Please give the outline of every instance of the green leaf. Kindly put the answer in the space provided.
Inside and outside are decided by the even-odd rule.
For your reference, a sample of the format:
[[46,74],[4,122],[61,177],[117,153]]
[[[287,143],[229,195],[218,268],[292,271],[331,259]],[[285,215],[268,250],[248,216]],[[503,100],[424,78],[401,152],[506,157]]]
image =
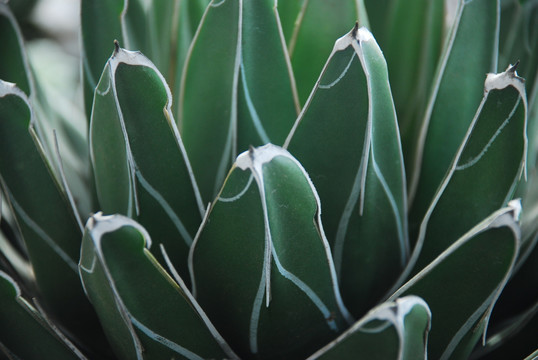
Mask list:
[[[202,19],[186,60],[179,97],[179,122],[185,143],[204,201],[212,201],[222,185],[226,174],[238,152],[246,150],[249,145],[260,145],[270,142],[282,144],[297,114],[292,78],[277,16],[274,6],[275,0],[246,1],[240,0],[214,0],[208,7]],[[214,66],[217,58],[220,66]]]
[[81,0],[81,32],[82,54],[82,64],[84,80],[83,86],[85,107],[87,118],[90,119],[94,93],[100,75],[110,55],[110,48],[115,40],[123,41],[122,19],[127,6],[127,0],[110,0],[106,1],[86,0]]
[[424,299],[429,306],[432,314],[432,325],[428,342],[428,356],[434,359],[466,359],[476,343],[487,324],[493,307],[510,276],[517,256],[520,242],[520,230],[517,220],[521,209],[519,201],[513,201],[509,206],[496,211],[465,234],[392,295],[389,299],[393,299],[410,294],[416,295]]
[[377,32],[373,31],[380,45],[387,60],[390,77],[390,81],[402,136],[402,145],[406,162],[410,162],[412,154],[406,152],[412,149],[422,122],[422,116],[425,109],[442,46],[444,18],[444,0],[399,0],[391,2],[387,16],[386,33],[384,38],[378,38]]
[[[150,60],[140,53],[123,50],[116,44],[116,50],[107,63],[97,88],[90,126],[90,149],[98,196],[102,211],[108,214],[118,213],[137,219],[149,232],[156,241],[165,245],[182,277],[188,278],[187,265],[187,253],[201,221],[204,210],[178,130],[171,113],[171,94],[165,80]],[[154,255],[162,261],[161,253],[156,251]]]
[[50,322],[21,295],[21,291],[17,284],[4,272],[0,271],[0,309],[0,321],[3,325],[0,329],[0,353],[10,359],[37,359],[45,357],[56,359],[86,359],[82,353],[57,329],[52,327]]
[[415,296],[409,296],[397,299],[393,302],[383,303],[373,309],[340,336],[308,358],[308,360],[319,359],[335,360],[356,359],[359,354],[361,358],[373,360],[377,359],[382,360],[392,359],[407,360],[426,359],[426,349],[428,333],[430,328],[431,314],[427,304],[421,299]]
[[264,358],[303,357],[315,351],[321,343],[328,342],[346,327],[351,319],[341,301],[331,255],[320,220],[320,202],[312,183],[302,167],[288,152],[274,145],[270,144],[241,154],[230,172],[217,200],[212,206],[191,249],[190,264],[194,293],[198,301],[233,348],[243,357],[259,356]]
[[65,193],[52,174],[52,170],[34,131],[32,113],[28,99],[23,92],[12,84],[0,81],[0,177],[2,188],[23,238],[31,262],[34,268],[37,284],[46,306],[67,326],[83,334],[87,331],[92,332],[94,327],[98,327],[93,310],[84,295],[78,275],[77,267],[80,251],[81,230]]
[[357,27],[337,41],[322,74],[286,142],[287,148],[303,165],[311,177],[323,204],[322,218],[333,253],[344,300],[356,317],[362,315],[381,298],[397,278],[407,261],[408,253],[405,176],[397,122],[388,79],[386,63],[375,40],[367,29]]
[[527,105],[523,79],[518,77],[514,66],[499,74],[488,74],[485,84],[485,93],[466,135],[440,187],[421,224],[418,239],[408,269],[412,267],[417,271],[426,265],[489,213],[505,205],[511,198],[525,168],[527,145],[526,133]]
[[421,127],[418,132],[409,136],[418,140],[415,147],[405,151],[411,155],[406,163],[410,178],[409,195],[411,201],[410,226],[412,234],[416,234],[416,230],[429,206],[464,137],[483,94],[484,73],[497,71],[499,0],[460,0],[454,23],[440,59]]
[[303,102],[307,99],[319,75],[336,39],[348,30],[359,18],[358,4],[356,0],[309,0],[304,2],[296,21],[292,36],[288,42],[288,48],[292,62],[299,98]]
[[83,239],[79,269],[86,292],[96,309],[107,335],[118,357],[125,359],[178,359],[237,358],[214,328],[181,280],[177,284],[155,259],[149,250],[152,245],[151,240],[145,229],[134,221],[121,215],[105,216],[98,213],[88,221]]
[[3,55],[0,64],[0,79],[14,83],[28,96],[33,95],[33,85],[30,73],[28,61],[24,47],[22,33],[8,5],[2,2],[0,6],[0,48]]

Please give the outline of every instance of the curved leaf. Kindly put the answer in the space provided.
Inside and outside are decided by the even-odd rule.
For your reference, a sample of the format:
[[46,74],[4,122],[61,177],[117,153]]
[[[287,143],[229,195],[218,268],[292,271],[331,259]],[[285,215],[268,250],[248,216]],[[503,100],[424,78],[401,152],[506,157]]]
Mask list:
[[405,152],[413,154],[406,163],[410,177],[409,194],[411,200],[410,227],[414,234],[430,204],[459,146],[464,138],[483,93],[484,73],[497,71],[498,34],[499,28],[499,0],[459,0],[455,20],[437,67],[434,83],[419,132],[410,136],[419,140],[414,142],[416,147]]
[[427,304],[421,299],[415,296],[407,296],[394,301],[381,304],[370,311],[361,319],[336,339],[308,358],[308,360],[319,359],[335,360],[356,359],[359,354],[361,358],[385,360],[389,359],[408,360],[427,359],[426,352],[428,333],[430,328],[431,314]]
[[[188,276],[186,262],[188,251],[202,218],[203,209],[196,184],[177,128],[171,113],[171,93],[162,76],[152,63],[142,53],[123,50],[117,45],[116,49],[106,66],[97,88],[90,126],[90,150],[99,201],[104,212],[109,214],[118,213],[137,219],[159,243],[163,243],[171,254],[173,262],[183,277]],[[157,251],[153,254],[162,261],[161,254]]]
[[488,74],[485,84],[485,94],[474,118],[450,168],[424,218],[420,227],[419,236],[408,269],[412,267],[417,271],[427,264],[490,212],[505,205],[512,196],[525,168],[527,145],[526,129],[527,115],[527,104],[523,80],[516,75],[515,66],[500,74]]
[[320,343],[327,342],[346,327],[346,319],[351,320],[341,302],[329,248],[321,226],[319,197],[301,165],[286,151],[274,145],[267,145],[239,155],[217,200],[212,206],[191,249],[190,264],[194,293],[198,301],[230,344],[242,357],[301,357],[313,352]]
[[[249,145],[260,145],[270,142],[281,144],[297,115],[292,78],[289,71],[289,60],[283,42],[278,16],[275,10],[275,0],[244,1],[240,0],[212,0],[201,21],[185,63],[179,99],[179,122],[185,143],[204,201],[212,201],[222,185],[226,174],[238,152],[246,150]],[[218,58],[218,66],[214,65]]]
[[65,193],[53,176],[51,168],[34,131],[32,113],[28,99],[23,92],[12,84],[0,81],[0,181],[7,200],[15,217],[35,273],[37,284],[45,304],[66,326],[83,334],[94,331],[94,327],[98,327],[93,310],[84,295],[77,272],[77,264],[80,252],[81,231]]
[[86,359],[83,354],[60,333],[58,329],[53,329],[36,309],[22,297],[20,289],[16,283],[4,272],[0,271],[0,313],[0,321],[3,325],[0,329],[0,354],[4,353],[5,358],[35,359],[42,358],[45,353],[47,357],[61,360],[66,359]]
[[519,202],[515,201],[507,207],[496,211],[465,234],[392,295],[391,300],[409,294],[417,295],[426,301],[432,313],[432,325],[428,342],[428,356],[435,359],[466,359],[487,325],[493,306],[510,276],[518,253],[520,241],[520,229],[517,221],[521,208]]
[[292,63],[299,96],[301,103],[307,99],[319,75],[336,39],[348,30],[360,17],[357,0],[307,0],[302,2],[302,7],[296,20],[292,36],[288,42],[288,47]]
[[176,284],[149,251],[151,240],[145,229],[131,219],[119,215],[104,216],[99,213],[90,218],[87,224],[83,240],[79,270],[87,294],[95,307],[109,339],[117,355],[123,359],[179,359],[237,358],[217,332],[196,303],[183,283]]
[[303,165],[312,178],[323,204],[322,218],[333,253],[344,300],[356,317],[364,314],[390,287],[407,262],[408,252],[405,176],[397,122],[389,84],[386,64],[380,49],[369,31],[357,25],[352,31],[337,41],[322,74],[286,142],[287,148]]

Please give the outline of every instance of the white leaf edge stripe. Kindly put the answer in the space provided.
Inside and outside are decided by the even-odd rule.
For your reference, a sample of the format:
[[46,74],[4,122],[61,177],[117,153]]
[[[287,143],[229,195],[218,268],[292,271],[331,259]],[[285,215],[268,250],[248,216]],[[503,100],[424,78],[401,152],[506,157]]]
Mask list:
[[[1,175],[0,176],[0,184],[6,193],[8,206],[11,208],[11,213],[19,215],[14,218],[18,225],[19,218],[31,229],[77,274],[77,268],[76,261],[69,256],[37,223],[33,221],[30,217],[18,203],[14,196],[9,189]],[[40,140],[34,130],[35,119],[32,106],[30,105],[30,101],[25,93],[13,83],[0,80],[0,99],[9,95],[17,96],[25,102],[30,113],[29,132],[36,146],[36,150],[42,159],[45,167],[49,174],[54,186],[58,191],[61,198],[63,195],[62,188],[53,174],[52,168],[46,156]],[[69,206],[72,206],[69,201]],[[72,214],[74,215],[76,219],[76,214]],[[70,208],[74,211],[74,208]]]
[[521,232],[518,223],[521,211],[521,201],[518,199],[509,202],[507,206],[496,211],[469,231],[444,251],[435,259],[423,269],[391,295],[388,300],[393,300],[412,287],[417,282],[428,275],[429,272],[455,252],[462,246],[473,239],[477,235],[491,229],[507,226],[514,234],[515,250],[509,267],[503,279],[493,291],[466,321],[456,333],[445,349],[440,359],[445,360],[449,358],[465,335],[481,317],[485,325],[483,335],[483,343],[485,344],[486,338],[487,326],[494,306],[504,287],[508,281],[512,273],[519,251]]
[[[90,268],[87,268],[82,265],[82,256],[79,266],[81,272],[83,271],[89,275],[93,273],[97,260],[102,266],[110,288],[113,293],[118,312],[123,319],[132,337],[137,355],[137,359],[143,359],[143,347],[136,333],[134,326],[154,341],[157,342],[189,359],[203,359],[199,356],[178,344],[154,332],[135,318],[130,312],[124,304],[105,260],[101,245],[101,240],[104,235],[118,230],[123,227],[132,227],[145,239],[145,247],[149,249],[152,242],[150,237],[146,230],[139,224],[135,221],[127,217],[120,215],[109,215],[105,216],[100,213],[96,213],[90,218],[86,226],[94,249],[92,264]],[[222,337],[216,330],[204,312],[198,311],[202,308],[193,305],[193,309],[201,319],[223,351],[232,359],[238,359],[237,355],[234,353]],[[177,283],[187,300],[192,305],[197,304],[185,285],[182,281]],[[163,276],[169,274],[162,268],[161,268]],[[83,283],[84,291],[88,294],[84,282]]]
[[[226,139],[221,156],[215,177],[213,193],[216,194],[224,181],[229,162],[232,162],[237,153],[236,145],[237,133],[237,108],[238,98],[237,91],[232,91],[230,99],[230,114]],[[203,14],[197,29],[193,37],[185,58],[184,62],[179,90],[178,119],[180,125],[183,121],[184,103],[187,75],[193,53],[198,44],[198,38],[203,30],[206,19],[210,11],[220,11],[219,7],[223,5],[226,1],[233,1],[231,0],[211,0]],[[242,0],[234,0],[238,2],[238,18],[239,18],[235,57],[233,70],[232,89],[238,89],[241,58],[242,28],[242,14],[243,4]]]
[[[370,60],[364,56],[363,46],[371,46],[380,58],[384,60],[381,50],[370,31],[356,23],[354,28],[348,33],[337,40],[331,53],[311,93],[285,141],[283,147],[287,149],[293,137],[318,89],[329,90],[343,78],[351,66],[356,55],[359,59],[367,81],[368,101],[368,117],[362,152],[362,158],[349,196],[338,225],[334,247],[334,261],[337,273],[341,273],[341,266],[345,241],[349,222],[357,201],[360,201],[360,213],[363,214],[366,185],[366,178],[370,163],[370,150],[372,170],[376,176],[390,205],[397,225],[398,239],[400,250],[400,264],[403,269],[409,256],[409,243],[407,227],[407,211],[406,180],[401,142],[399,131],[396,131],[397,141],[399,145],[399,160],[401,165],[402,192],[405,196],[401,199],[403,211],[399,210],[397,203],[392,192],[384,178],[375,159],[375,150],[372,130],[376,106],[373,104],[372,85],[374,78],[370,69]],[[333,81],[328,84],[320,84],[329,65],[336,53],[347,49],[353,47],[354,52],[342,73]],[[392,96],[390,97],[392,107],[394,127],[398,130],[397,118]],[[390,96],[390,86],[387,75],[386,87]]]
[[[371,310],[362,318],[337,338],[306,359],[309,360],[314,360],[327,353],[352,336],[357,332],[365,332],[370,333],[381,332],[388,326],[393,326],[398,334],[399,344],[398,359],[403,359],[406,344],[404,340],[405,330],[404,320],[406,315],[410,313],[417,305],[427,311],[428,319],[425,330],[425,334],[421,337],[425,340],[424,347],[424,352],[426,355],[427,338],[426,334],[430,331],[432,314],[426,302],[418,296],[410,295],[388,302],[383,303]],[[379,329],[362,329],[365,325],[374,320],[386,321],[386,324],[381,324]]]
[[[282,156],[293,161],[303,174],[311,189],[318,208],[316,222],[325,252],[332,282],[335,300],[341,314],[349,324],[353,324],[353,319],[344,304],[341,298],[335,270],[329,245],[324,233],[321,221],[321,207],[319,197],[308,175],[302,166],[287,150],[272,144],[267,144],[261,147],[253,148],[239,155],[231,171],[236,167],[245,170],[249,169],[258,186],[264,219],[265,237],[264,263],[260,282],[252,309],[250,325],[250,348],[253,353],[257,353],[257,332],[259,316],[263,302],[263,296],[265,291],[266,307],[269,307],[271,296],[270,276],[271,272],[271,261],[273,257],[278,270],[282,276],[290,281],[302,291],[314,304],[326,319],[330,319],[330,313],[326,306],[310,287],[283,267],[278,259],[276,251],[272,245],[263,179],[263,165],[272,161],[275,157]],[[196,285],[193,261],[194,254],[201,232],[207,221],[210,210],[210,206],[189,253],[189,267],[191,274],[191,279],[194,294],[196,294]],[[333,320],[326,320],[329,327],[334,331],[338,330]],[[240,194],[244,194],[251,184],[250,178],[245,188],[241,190]],[[237,195],[231,199],[237,199],[241,196]]]
[[[249,84],[244,68],[243,59],[243,46],[242,42],[243,22],[243,0],[238,0],[238,5],[239,19],[233,79],[230,118],[226,139],[217,171],[213,191],[217,195],[225,179],[228,162],[233,162],[237,155],[237,122],[238,118],[237,113],[238,100],[237,91],[239,83],[239,76],[241,79],[245,100],[252,124],[262,142],[267,143],[271,142],[269,137],[257,112],[256,107],[250,95]],[[220,7],[228,0],[212,0],[205,10],[197,30],[194,36],[187,54],[182,72],[182,76],[180,86],[179,109],[178,113],[182,116],[187,74],[192,54],[196,46],[199,35],[206,21],[206,17],[210,10]],[[296,114],[300,112],[300,104],[297,91],[290,58],[280,21],[277,8],[278,0],[274,0],[273,8],[273,12],[285,62],[293,98]],[[183,121],[180,117],[179,122]]]
[[[131,151],[129,138],[116,90],[115,75],[118,65],[123,64],[134,66],[143,66],[152,69],[159,78],[167,94],[167,100],[166,107],[162,110],[167,121],[182,157],[187,170],[201,217],[205,214],[205,209],[202,203],[201,196],[190,163],[171,110],[172,102],[172,97],[171,92],[163,76],[151,61],[141,53],[137,51],[131,51],[120,48],[116,42],[113,56],[108,60],[107,65],[109,76],[109,81],[107,89],[102,93],[96,88],[95,99],[98,95],[103,96],[107,95],[111,87],[125,143],[128,162],[128,167],[131,174],[130,180],[132,185],[130,191],[134,197],[137,215],[139,212],[139,205],[135,177],[148,193],[159,204],[175,226],[189,247],[192,243],[192,237],[188,232],[180,219],[166,200],[144,177],[138,167]],[[94,159],[93,150],[90,146],[91,158]],[[132,210],[130,205],[127,213],[131,214]]]
[[514,66],[509,65],[506,71],[498,74],[488,74],[485,81],[483,98],[453,161],[449,170],[438,190],[420,225],[418,238],[414,249],[407,265],[392,289],[387,293],[389,294],[395,291],[398,286],[407,278],[414,268],[419,258],[425,239],[429,220],[445,190],[452,178],[453,174],[457,171],[464,171],[464,169],[458,169],[458,164],[466,145],[470,138],[491,90],[502,90],[510,86],[514,87],[520,94],[517,103],[522,99],[524,107],[524,117],[523,152],[520,167],[511,187],[507,194],[509,195],[517,184],[517,180],[524,174],[526,179],[526,163],[528,147],[527,132],[527,102],[524,81],[517,74]]
[[50,333],[52,337],[54,337],[71,351],[80,359],[86,360],[87,359],[75,345],[55,326],[53,322],[48,319],[41,308],[37,309],[28,302],[22,295],[19,285],[6,273],[0,270],[0,277],[9,282],[15,291],[14,297],[17,304],[33,318],[42,328]]
[[[459,28],[461,19],[466,5],[474,0],[456,0],[458,1],[453,23],[450,29],[444,45],[442,53],[434,76],[433,85],[424,115],[417,142],[418,146],[414,154],[412,154],[413,159],[411,163],[414,168],[410,178],[410,183],[408,195],[409,203],[413,203],[417,191],[420,178],[420,174],[422,170],[422,163],[425,144],[431,118],[441,84],[445,76],[445,72]],[[500,5],[499,0],[485,0],[488,1],[497,1],[497,14],[496,37],[497,45],[494,52],[498,50],[498,42],[500,27]],[[497,57],[492,54],[493,62],[491,71],[497,71]]]

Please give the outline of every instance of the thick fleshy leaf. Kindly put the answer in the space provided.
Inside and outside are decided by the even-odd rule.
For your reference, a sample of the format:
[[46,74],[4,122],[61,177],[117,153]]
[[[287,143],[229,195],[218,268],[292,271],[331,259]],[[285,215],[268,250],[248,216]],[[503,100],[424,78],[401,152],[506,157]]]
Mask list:
[[406,151],[413,148],[422,122],[422,118],[427,102],[436,67],[441,53],[443,38],[444,0],[394,0],[390,5],[383,34],[386,38],[377,38],[377,32],[373,31],[387,60],[390,77],[390,81],[402,136],[402,146],[406,163],[410,161],[411,154]]
[[81,0],[81,26],[82,64],[84,80],[83,88],[86,113],[88,119],[90,119],[94,93],[96,87],[101,73],[110,55],[110,48],[115,40],[123,41],[122,18],[127,6],[127,0],[109,0],[105,1],[87,0]]
[[361,358],[373,360],[377,359],[382,360],[396,359],[401,360],[411,360],[426,359],[426,350],[428,334],[430,328],[431,314],[427,304],[421,299],[415,296],[407,296],[394,301],[381,304],[372,310],[336,339],[308,358],[308,360],[320,359],[335,360],[354,359]]
[[489,213],[505,205],[512,196],[517,184],[524,173],[527,147],[526,129],[527,109],[524,81],[518,77],[514,66],[499,74],[488,74],[484,87],[485,91],[483,99],[451,166],[421,224],[418,239],[408,269],[412,267],[417,271],[426,265]]
[[[148,230],[157,243],[164,243],[182,277],[188,278],[187,265],[187,254],[202,218],[204,211],[181,139],[170,109],[171,101],[170,91],[163,77],[151,62],[139,52],[132,52],[122,49],[117,44],[116,49],[106,66],[97,88],[90,127],[90,149],[98,196],[102,211],[109,214],[118,213],[135,218]],[[158,259],[163,260],[157,249],[154,254]]]
[[386,63],[375,40],[367,29],[356,26],[352,31],[337,41],[322,74],[286,142],[288,150],[299,160],[311,177],[323,204],[322,218],[329,242],[332,248],[344,300],[355,316],[362,315],[381,298],[397,278],[407,261],[408,253],[405,176],[397,122],[389,84]]
[[0,271],[0,313],[0,353],[8,359],[36,359],[46,357],[60,360],[67,359],[85,359],[84,355],[57,329],[53,329],[38,311],[26,299],[22,297],[20,288],[8,275]]
[[[181,86],[179,104],[179,121],[182,133],[204,201],[212,201],[223,183],[225,176],[238,152],[246,150],[249,145],[260,145],[270,142],[282,144],[297,115],[293,82],[289,70],[289,60],[284,46],[274,0],[245,1],[241,0],[214,0],[209,5],[202,19],[186,61]],[[217,58],[220,66],[214,66]]]
[[29,97],[33,92],[33,85],[26,54],[24,48],[22,35],[18,25],[8,5],[4,2],[0,2],[0,49],[2,54],[2,59],[0,62],[0,79],[8,82],[15,83]]
[[24,93],[12,84],[0,81],[0,178],[4,193],[14,215],[35,272],[36,281],[46,307],[66,325],[81,332],[92,331],[92,326],[97,326],[95,315],[83,292],[77,272],[77,264],[80,252],[81,231],[72,209],[64,192],[52,174],[51,167],[44,156],[42,148],[33,129],[32,112],[27,98]]
[[327,58],[330,54],[335,40],[349,29],[359,18],[358,0],[309,0],[304,2],[295,22],[293,32],[288,43],[288,48],[291,58],[300,101],[304,103],[313,88]]
[[464,137],[483,94],[484,74],[497,71],[498,34],[499,20],[499,0],[459,0],[455,20],[439,62],[421,126],[416,134],[409,134],[410,138],[419,139],[412,143],[416,147],[405,150],[412,155],[405,160],[410,180],[409,186],[412,209],[410,215],[410,225],[413,235],[428,208]]
[[230,172],[217,200],[212,206],[191,249],[189,262],[193,283],[193,291],[198,301],[232,347],[243,357],[277,358],[290,357],[303,357],[314,352],[321,343],[326,343],[347,327],[346,320],[351,320],[341,302],[331,255],[320,220],[320,202],[312,183],[301,165],[284,149],[270,144],[241,154]]
[[513,201],[506,207],[496,211],[465,234],[391,296],[391,300],[411,293],[420,297],[429,305],[432,315],[432,325],[428,342],[428,356],[433,359],[466,359],[487,325],[493,307],[499,295],[509,278],[517,257],[520,241],[520,231],[518,219],[521,208],[519,201]]
[[94,305],[117,356],[123,359],[179,359],[237,358],[213,327],[180,278],[177,284],[155,259],[149,250],[151,245],[151,240],[145,229],[134,221],[121,215],[105,216],[98,213],[88,221],[83,239],[79,269],[86,293]]

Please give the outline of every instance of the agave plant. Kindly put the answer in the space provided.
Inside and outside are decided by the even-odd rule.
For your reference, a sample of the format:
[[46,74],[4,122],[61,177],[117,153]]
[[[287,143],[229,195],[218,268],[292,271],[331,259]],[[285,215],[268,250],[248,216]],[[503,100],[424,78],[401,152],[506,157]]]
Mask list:
[[[53,92],[38,58],[27,55],[32,44],[26,41],[9,4],[0,1],[0,199],[2,203],[0,242],[0,354],[10,359],[305,359],[534,359],[538,354],[538,247],[538,141],[538,1],[528,0],[337,0],[252,0],[128,1],[80,0],[82,94]],[[71,113],[61,108],[72,99]]]

